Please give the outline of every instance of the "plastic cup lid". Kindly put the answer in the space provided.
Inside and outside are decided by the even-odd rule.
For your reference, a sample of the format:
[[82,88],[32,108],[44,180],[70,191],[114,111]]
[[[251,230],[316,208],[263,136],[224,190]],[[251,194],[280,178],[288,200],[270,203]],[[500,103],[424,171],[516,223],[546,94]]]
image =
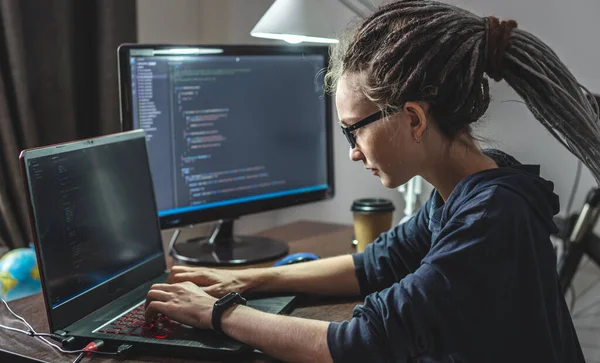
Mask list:
[[393,212],[395,209],[394,204],[390,200],[381,198],[364,198],[362,199],[358,199],[353,202],[351,209],[352,212],[373,213]]

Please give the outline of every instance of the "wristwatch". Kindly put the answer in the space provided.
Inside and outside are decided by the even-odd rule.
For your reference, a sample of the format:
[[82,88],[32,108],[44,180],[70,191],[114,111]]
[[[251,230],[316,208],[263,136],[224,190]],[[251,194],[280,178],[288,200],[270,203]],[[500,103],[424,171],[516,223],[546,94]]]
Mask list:
[[212,313],[212,322],[213,328],[216,332],[223,333],[221,326],[221,322],[222,314],[230,308],[235,304],[242,305],[246,305],[246,299],[242,297],[239,293],[235,292],[230,292],[215,302]]

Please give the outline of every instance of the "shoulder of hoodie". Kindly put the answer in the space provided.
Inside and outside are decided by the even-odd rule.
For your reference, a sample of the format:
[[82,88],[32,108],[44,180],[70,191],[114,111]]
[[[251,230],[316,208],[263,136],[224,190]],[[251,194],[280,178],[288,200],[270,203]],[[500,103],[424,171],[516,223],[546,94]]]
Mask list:
[[497,219],[499,215],[512,219],[522,217],[525,213],[529,213],[528,205],[524,198],[515,191],[514,187],[519,184],[533,182],[537,176],[519,169],[507,168],[498,168],[475,173],[466,178],[458,184],[447,202],[445,203],[441,218],[447,223],[473,224],[477,221],[488,219]]

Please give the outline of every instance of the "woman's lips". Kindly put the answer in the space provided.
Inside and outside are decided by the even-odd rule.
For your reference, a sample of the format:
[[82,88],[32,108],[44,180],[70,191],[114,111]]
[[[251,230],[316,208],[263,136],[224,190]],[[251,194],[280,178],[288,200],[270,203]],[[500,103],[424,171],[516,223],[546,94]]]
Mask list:
[[374,168],[365,168],[368,170],[374,175],[377,175],[378,170]]

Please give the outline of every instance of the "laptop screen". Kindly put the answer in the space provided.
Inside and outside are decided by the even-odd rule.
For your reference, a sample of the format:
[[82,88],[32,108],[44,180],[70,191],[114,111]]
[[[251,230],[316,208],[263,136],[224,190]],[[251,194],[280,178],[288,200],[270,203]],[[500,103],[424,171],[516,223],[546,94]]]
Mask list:
[[123,275],[150,260],[163,254],[152,183],[150,175],[144,136],[115,140],[110,136],[82,143],[63,150],[50,147],[48,153],[27,158],[25,166],[28,175],[30,198],[34,215],[38,249],[42,262],[47,304],[55,309],[111,280]]

